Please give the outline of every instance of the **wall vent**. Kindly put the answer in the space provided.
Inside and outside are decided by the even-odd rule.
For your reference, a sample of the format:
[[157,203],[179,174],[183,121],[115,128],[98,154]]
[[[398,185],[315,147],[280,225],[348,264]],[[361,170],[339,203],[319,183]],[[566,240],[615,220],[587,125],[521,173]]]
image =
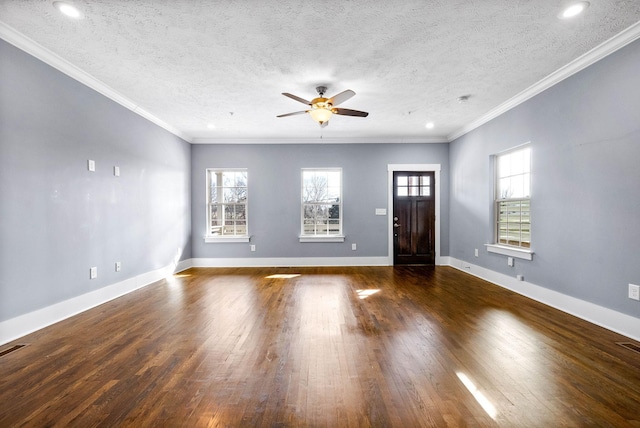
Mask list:
[[638,353],[640,353],[640,346],[630,342],[616,342],[616,344]]
[[25,346],[27,346],[24,344],[20,344],[22,345],[15,345],[11,347],[4,350],[0,351],[0,357],[2,357]]

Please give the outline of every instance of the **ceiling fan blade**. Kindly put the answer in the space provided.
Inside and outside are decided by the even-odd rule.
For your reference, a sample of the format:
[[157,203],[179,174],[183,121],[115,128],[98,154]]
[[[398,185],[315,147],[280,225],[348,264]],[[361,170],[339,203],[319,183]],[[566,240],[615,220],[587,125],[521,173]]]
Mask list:
[[311,102],[304,99],[295,95],[288,93],[283,93],[281,94],[295,100],[307,105],[311,105]]
[[355,92],[351,90],[346,90],[329,99],[328,102],[335,106],[341,103],[346,101],[355,95]]
[[297,111],[299,112],[295,112],[284,114],[282,114],[275,117],[285,117],[290,116],[304,114],[308,112],[306,111]]
[[342,108],[334,108],[333,111],[336,114],[341,115],[352,116],[363,117],[367,117],[369,113],[367,112],[361,111]]

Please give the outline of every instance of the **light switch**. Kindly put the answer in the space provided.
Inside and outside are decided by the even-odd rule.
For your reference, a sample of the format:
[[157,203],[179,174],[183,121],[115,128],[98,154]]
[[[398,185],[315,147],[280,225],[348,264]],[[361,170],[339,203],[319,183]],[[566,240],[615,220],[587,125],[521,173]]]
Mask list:
[[95,170],[95,161],[93,160],[88,160],[87,164],[88,168],[89,171],[94,172]]

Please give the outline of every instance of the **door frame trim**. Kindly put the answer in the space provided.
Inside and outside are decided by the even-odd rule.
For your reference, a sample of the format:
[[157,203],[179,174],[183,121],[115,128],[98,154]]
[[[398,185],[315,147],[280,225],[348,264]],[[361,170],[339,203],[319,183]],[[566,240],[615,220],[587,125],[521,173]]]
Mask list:
[[441,187],[440,178],[441,164],[387,164],[388,180],[388,262],[390,266],[394,266],[393,253],[393,173],[397,171],[434,172],[435,178],[435,265],[446,264],[440,258],[440,191]]

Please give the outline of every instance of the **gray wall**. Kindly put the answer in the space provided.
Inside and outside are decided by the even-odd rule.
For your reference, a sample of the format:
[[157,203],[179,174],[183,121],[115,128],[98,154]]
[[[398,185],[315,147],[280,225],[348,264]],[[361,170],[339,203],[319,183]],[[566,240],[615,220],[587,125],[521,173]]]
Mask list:
[[[442,164],[441,181],[441,255],[448,255],[448,197],[449,191],[448,174],[448,144],[306,144],[258,145],[192,145],[192,222],[193,258],[240,257],[383,257],[388,255],[388,217],[375,215],[375,208],[387,208],[387,164]],[[249,194],[249,226],[256,252],[251,253],[248,244],[203,243],[206,229],[206,168],[248,168]],[[343,172],[343,229],[346,239],[344,243],[299,243],[300,223],[301,167],[341,167]],[[351,251],[351,243],[357,243],[357,251]]]
[[[0,39],[0,322],[171,264],[179,251],[181,260],[190,258],[190,148],[189,144]],[[97,172],[87,172],[87,159],[96,160]],[[90,266],[98,266],[98,278],[89,281]],[[117,178],[113,175],[113,165],[120,166],[121,176]],[[116,273],[114,267],[116,261],[122,262],[122,272]]]
[[[451,179],[450,222],[451,256],[508,275],[523,274],[526,281],[634,316],[640,316],[640,304],[627,298],[628,283],[640,284],[640,40],[624,48],[450,144]],[[506,257],[487,253],[482,245],[491,242],[493,226],[491,214],[492,186],[491,155],[525,142],[532,142],[532,247],[535,252],[533,261],[516,260],[514,268],[507,266]],[[473,256],[474,247],[481,249],[479,259]]]

